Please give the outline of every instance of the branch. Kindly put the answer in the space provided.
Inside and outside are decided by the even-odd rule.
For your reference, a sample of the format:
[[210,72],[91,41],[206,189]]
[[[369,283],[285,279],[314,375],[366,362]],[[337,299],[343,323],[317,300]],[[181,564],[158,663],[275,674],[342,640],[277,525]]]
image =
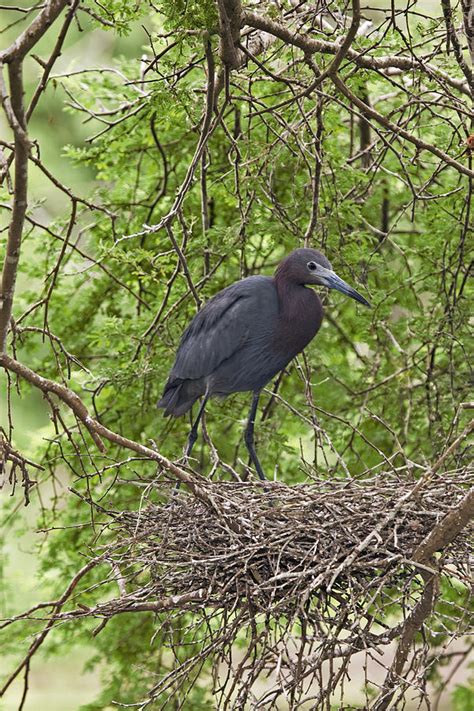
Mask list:
[[[374,711],[385,711],[389,706],[401,677],[410,649],[416,634],[432,613],[437,592],[439,575],[430,574],[425,569],[420,569],[420,574],[425,582],[425,587],[418,603],[403,625],[403,629],[393,663],[388,672],[380,695],[374,706]],[[417,547],[412,557],[413,561],[421,563],[428,563],[435,552],[447,547],[474,518],[474,488],[472,488],[453,510],[443,518]],[[460,444],[459,437],[447,451],[453,451],[452,446]],[[468,425],[467,432],[472,431],[474,421]],[[461,436],[464,440],[466,436],[466,429]]]
[[[402,72],[417,70],[425,73],[430,77],[446,83],[467,96],[471,96],[469,87],[465,81],[453,78],[443,71],[423,60],[425,59],[399,56],[390,56],[370,57],[365,54],[360,54],[355,50],[349,49],[346,56],[358,66],[364,68],[382,72],[386,70],[395,70]],[[319,40],[304,36],[266,17],[250,12],[244,12],[242,18],[243,24],[270,34],[282,40],[286,43],[297,47],[309,55],[317,53],[337,55],[341,48],[339,44],[323,40]]]
[[[38,649],[42,644],[55,624],[55,616],[53,614],[44,628],[36,637],[30,646],[27,653],[22,661],[11,674],[3,686],[0,690],[0,697],[3,696],[11,684],[23,669],[29,664],[31,659]],[[52,604],[54,610],[58,612],[63,606],[82,578],[86,574],[100,562],[103,556],[89,561],[73,578],[60,598]]]
[[[49,76],[54,64],[60,55],[61,53],[62,47],[79,3],[79,0],[73,0],[57,39],[53,50],[44,68],[44,72],[31,100],[26,113],[26,120],[28,122],[38,102],[38,101],[48,82]],[[62,3],[65,5],[68,3]]]
[[[29,26],[15,41],[10,47],[0,53],[0,70],[3,64],[8,64],[10,91],[10,98],[0,74],[0,91],[3,107],[14,135],[14,159],[15,169],[12,217],[9,226],[6,252],[1,276],[0,299],[0,354],[5,351],[12,310],[24,223],[27,209],[28,163],[30,144],[27,133],[27,117],[24,106],[24,92],[22,74],[22,62],[26,55],[41,38],[67,4],[67,0],[50,0]],[[52,66],[60,51],[64,38],[77,5],[77,0],[72,7],[50,60],[46,66],[43,77],[32,100],[30,108],[33,109],[45,85]]]
[[22,64],[18,61],[9,63],[9,75],[11,98],[11,116],[7,108],[8,103],[3,95],[3,103],[14,134],[15,159],[14,192],[12,215],[8,231],[8,238],[1,279],[0,296],[0,354],[5,351],[8,331],[12,312],[13,302],[23,229],[27,206],[28,166],[29,143],[26,131],[26,121],[23,98]]
[[0,365],[7,370],[16,374],[46,394],[52,393],[68,406],[75,416],[86,428],[98,448],[103,452],[105,449],[102,438],[107,440],[118,446],[134,451],[147,458],[157,462],[161,467],[172,474],[183,483],[187,485],[194,496],[213,508],[217,509],[211,497],[206,491],[205,486],[206,480],[194,473],[192,474],[179,467],[156,451],[110,430],[91,417],[85,405],[75,392],[63,385],[43,377],[4,353],[0,357]]
[[220,55],[222,62],[230,69],[238,68],[243,63],[244,59],[241,52],[238,47],[240,37],[241,17],[242,8],[240,0],[217,0],[219,15]]
[[385,128],[395,135],[405,139],[421,150],[427,150],[448,165],[454,168],[459,172],[471,178],[474,178],[474,170],[470,169],[435,146],[415,136],[400,126],[393,123],[388,119],[377,111],[370,105],[365,103],[351,91],[338,75],[332,77],[332,80],[341,93],[366,114],[375,120]]
[[463,15],[464,30],[466,35],[471,62],[474,65],[474,9],[472,4],[472,0],[461,0]]
[[152,612],[157,613],[173,610],[185,610],[196,603],[201,604],[204,602],[208,605],[207,596],[207,591],[204,587],[177,595],[165,596],[153,601],[142,601],[134,594],[113,599],[98,604],[92,608],[82,606],[70,611],[65,612],[55,616],[55,621],[84,617],[100,617],[109,618],[118,614],[137,612]]
[[455,29],[453,24],[452,11],[450,0],[441,0],[441,4],[446,27],[447,34],[451,43],[457,63],[465,76],[470,88],[472,94],[474,99],[473,82],[473,76],[471,68],[467,64],[464,58],[462,49]]
[[434,553],[450,544],[456,537],[469,523],[474,516],[474,487],[466,495],[462,501],[436,526],[433,529],[423,542],[419,545],[412,556],[414,561],[421,562],[427,561],[432,557]]
[[359,28],[361,16],[360,7],[360,0],[352,0],[352,19],[350,28],[345,38],[336,53],[333,61],[326,71],[321,76],[318,81],[322,81],[327,76],[335,74],[341,63],[347,54],[349,53],[350,47],[356,36]]
[[14,61],[21,61],[38,41],[57,18],[63,9],[68,4],[67,0],[49,0],[28,28],[16,39],[14,43],[0,53],[0,63],[10,63]]
[[438,587],[437,581],[437,577],[422,571],[420,572],[426,583],[421,598],[412,612],[408,617],[403,627],[403,631],[399,642],[393,663],[388,672],[381,692],[373,707],[373,711],[384,711],[388,708],[391,701],[396,690],[396,685],[400,683],[400,678],[409,653],[410,647],[416,634],[431,614],[433,609]]

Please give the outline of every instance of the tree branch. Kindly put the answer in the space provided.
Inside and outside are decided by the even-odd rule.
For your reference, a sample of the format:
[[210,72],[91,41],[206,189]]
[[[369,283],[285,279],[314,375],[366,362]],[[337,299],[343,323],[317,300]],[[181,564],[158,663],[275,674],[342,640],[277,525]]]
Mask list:
[[[389,706],[401,677],[410,649],[416,634],[432,613],[437,593],[439,575],[430,574],[425,569],[420,569],[420,574],[425,582],[425,586],[420,599],[413,611],[404,623],[394,660],[387,674],[380,696],[373,707],[374,711],[385,711]],[[474,516],[474,488],[472,488],[455,508],[441,520],[418,546],[412,556],[413,561],[424,563],[430,562],[434,565],[433,557],[434,553],[448,546],[471,521]],[[466,436],[466,429],[463,433],[463,440]],[[471,426],[467,431],[472,431],[472,421]],[[458,439],[452,444],[458,444]]]
[[462,501],[437,525],[433,529],[423,542],[416,549],[412,557],[414,561],[421,562],[425,562],[430,560],[434,553],[450,544],[456,537],[470,522],[474,516],[474,487],[466,495]]
[[15,61],[21,61],[38,41],[57,18],[63,9],[68,4],[67,0],[50,0],[39,13],[35,19],[25,31],[17,37],[14,43],[4,50],[0,52],[0,63],[9,63]]
[[441,4],[447,32],[450,42],[452,46],[457,63],[465,76],[470,88],[471,94],[474,99],[473,82],[473,76],[471,68],[467,64],[464,58],[460,42],[453,24],[452,11],[450,0],[441,0]]
[[222,61],[230,70],[239,67],[243,61],[242,53],[238,47],[240,35],[241,19],[241,15],[242,9],[240,0],[217,0],[219,15],[220,55]]
[[75,416],[86,428],[98,448],[103,452],[105,449],[102,438],[107,440],[120,447],[132,450],[149,459],[156,462],[164,469],[175,476],[190,489],[194,496],[214,508],[215,504],[205,490],[205,479],[194,473],[189,473],[172,462],[156,451],[116,433],[108,429],[90,416],[86,407],[78,395],[70,389],[63,385],[43,377],[4,353],[0,357],[0,366],[22,378],[46,394],[52,393],[68,406]]
[[26,121],[23,98],[22,61],[12,61],[9,65],[9,77],[11,97],[11,125],[14,135],[15,158],[14,193],[12,215],[9,226],[6,252],[2,272],[0,298],[0,354],[6,350],[7,336],[12,312],[13,302],[23,229],[27,206],[28,192],[28,165],[29,143],[26,131]]
[[474,178],[474,170],[470,169],[435,146],[415,136],[400,126],[393,123],[388,119],[377,111],[370,105],[365,103],[351,91],[338,75],[332,77],[332,80],[341,93],[366,114],[375,120],[381,125],[395,135],[408,141],[421,150],[426,150],[433,154],[446,164],[454,168],[459,172],[471,178]]
[[[420,58],[397,56],[388,56],[370,57],[365,53],[360,53],[350,48],[345,55],[358,66],[364,68],[382,72],[386,70],[396,70],[400,72],[413,71],[421,71],[429,77],[442,81],[466,95],[470,96],[470,89],[466,82],[449,76],[448,74]],[[264,16],[251,12],[243,12],[241,23],[270,34],[282,40],[287,43],[297,47],[307,54],[319,53],[336,55],[341,49],[339,44],[323,40],[316,39],[304,36]]]
[[425,581],[425,586],[420,599],[416,606],[405,622],[403,628],[393,663],[388,672],[381,692],[373,707],[373,711],[386,711],[392,699],[404,668],[411,646],[416,634],[421,628],[423,624],[432,613],[438,588],[438,576],[434,576],[424,571],[420,573]]
[[[1,277],[0,306],[0,353],[5,352],[13,305],[13,301],[28,197],[28,161],[30,150],[30,145],[27,133],[27,117],[24,106],[24,92],[22,74],[22,63],[25,56],[40,39],[67,4],[67,0],[50,0],[30,25],[15,41],[10,47],[0,53],[0,70],[3,64],[8,64],[10,92],[9,97],[0,72],[0,91],[3,107],[14,135],[14,159],[15,169],[13,207],[8,233],[7,247]],[[77,4],[74,2],[51,58],[47,65],[41,82],[33,98],[28,116],[30,115],[45,85],[49,73],[58,55]]]

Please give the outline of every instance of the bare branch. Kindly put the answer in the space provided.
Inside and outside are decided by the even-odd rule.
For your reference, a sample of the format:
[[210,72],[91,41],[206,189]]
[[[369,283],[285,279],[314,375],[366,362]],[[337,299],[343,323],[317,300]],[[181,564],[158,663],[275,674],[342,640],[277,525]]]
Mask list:
[[23,98],[22,64],[18,61],[12,61],[9,65],[9,75],[11,96],[12,124],[15,140],[15,163],[13,211],[9,227],[7,245],[1,280],[0,303],[0,354],[6,350],[8,332],[12,311],[23,229],[27,206],[28,196],[28,166],[29,144],[26,133],[26,121]]
[[[396,70],[400,72],[418,70],[433,78],[437,78],[470,97],[470,90],[466,82],[451,77],[445,72],[432,65],[423,58],[413,58],[401,56],[384,56],[370,57],[365,53],[359,53],[355,50],[349,49],[346,54],[347,58],[361,67],[382,72],[386,70]],[[244,12],[242,18],[243,24],[273,35],[287,43],[297,47],[309,55],[319,53],[336,55],[341,48],[338,44],[322,40],[306,37],[266,17],[250,12]]]
[[196,497],[208,503],[212,503],[199,481],[202,478],[197,475],[189,473],[164,457],[157,452],[139,443],[128,439],[108,429],[90,416],[86,407],[78,395],[64,385],[42,377],[24,365],[4,353],[0,355],[0,365],[4,368],[24,379],[44,393],[51,393],[55,395],[70,408],[77,419],[84,425],[100,451],[105,451],[102,438],[122,447],[132,450],[149,459],[158,463],[161,467],[175,476],[182,482],[186,484]]
[[15,41],[12,45],[0,52],[0,64],[4,63],[21,62],[28,53],[35,45],[57,18],[61,12],[68,4],[67,0],[48,0],[33,22],[30,25]]
[[471,168],[467,167],[441,150],[436,146],[425,141],[412,134],[400,126],[395,124],[378,112],[368,104],[364,103],[360,98],[356,96],[338,76],[332,76],[332,80],[337,88],[355,105],[364,112],[364,114],[374,119],[381,125],[397,136],[406,140],[414,145],[419,149],[428,151],[440,159],[443,164],[447,164],[454,168],[460,173],[472,178],[474,177],[474,172]]

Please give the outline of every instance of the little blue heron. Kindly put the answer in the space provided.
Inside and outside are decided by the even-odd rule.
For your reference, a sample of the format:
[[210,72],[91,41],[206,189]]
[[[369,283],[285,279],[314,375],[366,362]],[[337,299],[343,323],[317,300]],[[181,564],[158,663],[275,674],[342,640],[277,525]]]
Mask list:
[[260,478],[264,480],[265,476],[254,447],[254,428],[258,401],[262,388],[298,354],[302,351],[318,332],[323,318],[323,309],[320,297],[306,285],[319,285],[335,289],[365,305],[371,306],[365,298],[334,273],[328,260],[321,252],[307,248],[293,250],[279,265],[273,277],[263,276],[250,276],[228,286],[211,298],[193,319],[183,334],[174,363],[158,406],[165,410],[165,416],[179,417],[188,411],[199,398],[203,397],[185,449],[185,458],[189,457],[197,437],[199,423],[210,395],[225,396],[235,392],[252,391],[253,396],[245,434],[245,441],[250,457]]

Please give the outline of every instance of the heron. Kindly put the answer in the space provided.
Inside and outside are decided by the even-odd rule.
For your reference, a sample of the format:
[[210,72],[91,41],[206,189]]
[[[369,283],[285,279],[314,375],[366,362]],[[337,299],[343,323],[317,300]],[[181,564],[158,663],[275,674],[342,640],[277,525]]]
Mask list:
[[311,248],[300,248],[294,250],[279,263],[273,276],[255,275],[244,278],[226,287],[209,300],[192,320],[184,332],[158,407],[163,408],[165,416],[179,417],[189,411],[197,400],[202,398],[196,418],[192,425],[184,452],[185,461],[189,459],[198,434],[198,427],[210,396],[225,396],[237,392],[253,392],[244,438],[250,458],[260,479],[266,479],[255,448],[254,437],[255,422],[260,394],[265,385],[281,371],[307,346],[320,329],[324,313],[321,299],[311,286],[321,286],[336,290],[370,308],[370,303],[359,293],[334,272],[329,261],[321,252]]

